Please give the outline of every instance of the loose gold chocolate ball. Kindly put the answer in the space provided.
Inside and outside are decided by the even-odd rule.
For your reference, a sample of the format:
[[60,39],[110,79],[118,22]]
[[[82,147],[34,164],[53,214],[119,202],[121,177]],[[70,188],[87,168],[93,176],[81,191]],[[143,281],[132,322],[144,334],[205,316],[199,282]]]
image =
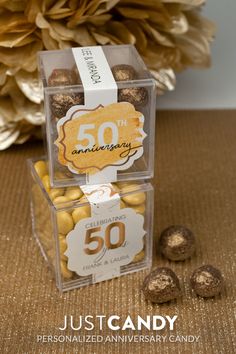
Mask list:
[[128,102],[135,106],[145,106],[148,100],[148,94],[147,90],[143,87],[134,87],[132,88],[128,88],[120,89],[118,93],[118,101],[121,102]]
[[204,265],[194,271],[191,277],[190,282],[191,285],[196,294],[202,297],[212,297],[217,295],[221,292],[223,285],[223,278],[221,272],[216,268],[210,265]]
[[112,70],[113,76],[116,82],[117,81],[126,81],[133,80],[137,77],[135,69],[131,66],[126,64],[120,64],[122,65],[117,65],[113,66],[111,70]]
[[175,261],[182,261],[192,256],[195,251],[195,237],[191,230],[183,226],[175,225],[177,226],[171,226],[163,231],[160,238],[160,249],[163,255],[169,259]]
[[178,277],[176,275],[171,269],[165,267],[161,267],[153,270],[144,280],[143,286],[142,288],[145,298],[150,301],[154,303],[162,303],[167,302],[174,299],[180,295],[181,291]]
[[54,69],[49,77],[48,82],[48,86],[64,86],[73,85],[77,83],[78,77],[75,72],[75,71],[68,69]]
[[82,93],[70,93],[72,94],[66,93],[59,93],[51,96],[51,109],[54,117],[59,119],[60,118],[64,117],[69,109],[70,108],[75,105],[79,105],[83,104],[84,100],[84,94]]

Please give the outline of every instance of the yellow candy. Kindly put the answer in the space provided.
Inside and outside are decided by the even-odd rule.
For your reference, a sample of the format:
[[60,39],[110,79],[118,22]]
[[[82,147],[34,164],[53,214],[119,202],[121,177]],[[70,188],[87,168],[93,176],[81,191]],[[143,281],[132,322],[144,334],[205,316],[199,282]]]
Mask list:
[[116,185],[118,184],[112,183],[112,186],[115,192],[116,191],[118,194],[120,192],[120,188]]
[[125,201],[120,200],[120,208],[122,209],[127,207],[125,203],[123,202]]
[[66,189],[65,196],[71,200],[76,200],[80,198],[83,194],[83,193],[79,187],[69,187]]
[[66,252],[67,246],[67,245],[65,237],[62,239],[62,237],[59,241],[60,253],[63,254],[64,254],[65,250]]
[[88,201],[87,197],[83,194],[81,198],[79,200],[81,204],[84,203],[88,203]]
[[132,184],[127,182],[123,182],[123,184],[121,188],[122,193],[134,192],[139,190],[140,189],[140,185],[138,184]]
[[58,188],[55,188],[51,189],[48,193],[51,200],[54,201],[54,199],[63,195],[64,193],[64,189]]
[[133,260],[133,262],[138,262],[144,259],[145,255],[145,254],[144,250],[142,250],[137,254],[136,254]]
[[[144,192],[139,192],[137,193],[133,193],[123,197],[124,198],[122,198],[124,202],[129,204],[130,205],[139,205],[145,202],[146,198],[146,196]],[[137,185],[130,185],[123,188],[122,189],[122,193],[126,193],[134,190],[139,188],[139,186]]]
[[46,191],[49,192],[51,188],[50,184],[50,180],[49,175],[45,175],[42,179],[42,182]]
[[63,260],[62,259],[60,263],[61,267],[61,273],[64,278],[69,279],[71,278],[73,274],[67,267],[67,263]]
[[130,183],[128,182],[117,182],[116,185],[117,185],[119,189],[121,189],[126,186],[130,185]]
[[135,212],[140,214],[144,214],[145,212],[145,203],[142,204],[137,206],[134,206],[132,207]]
[[90,216],[90,207],[88,206],[82,206],[76,209],[72,212],[72,216],[74,223],[76,223],[85,218],[91,217]]
[[67,260],[67,256],[65,255],[64,254],[65,250],[66,252],[67,247],[67,243],[65,237],[64,238],[60,238],[59,236],[59,241],[60,255],[62,260]]
[[74,226],[73,220],[71,216],[68,212],[62,211],[58,212],[57,213],[57,220],[58,232],[65,235],[69,233],[72,230]]
[[57,205],[69,202],[71,200],[67,197],[63,196],[60,196],[56,197],[53,201],[54,205]]
[[34,167],[37,173],[41,180],[43,177],[43,176],[47,175],[48,172],[46,163],[44,162],[46,161],[37,161],[34,165]]
[[60,171],[56,171],[55,174],[55,178],[57,179],[61,179],[66,178],[66,177],[65,173],[64,173]]

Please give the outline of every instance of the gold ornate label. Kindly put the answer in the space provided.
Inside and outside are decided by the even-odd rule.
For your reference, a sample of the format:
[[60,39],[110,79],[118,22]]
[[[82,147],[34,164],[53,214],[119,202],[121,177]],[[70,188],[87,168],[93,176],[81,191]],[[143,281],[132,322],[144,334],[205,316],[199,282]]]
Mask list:
[[133,163],[137,159],[143,154],[143,140],[146,135],[143,130],[144,119],[143,114],[135,110],[134,106],[126,102],[120,103],[113,103],[104,107],[100,105],[93,110],[89,109],[87,110],[80,106],[74,107],[69,110],[65,118],[61,119],[58,123],[58,139],[54,142],[58,147],[58,161],[63,165],[67,166],[72,173],[82,174],[86,173],[88,175],[93,176],[93,181],[100,183],[99,177],[102,171],[102,179],[106,175],[106,180],[115,181],[117,170],[123,170],[129,168]]

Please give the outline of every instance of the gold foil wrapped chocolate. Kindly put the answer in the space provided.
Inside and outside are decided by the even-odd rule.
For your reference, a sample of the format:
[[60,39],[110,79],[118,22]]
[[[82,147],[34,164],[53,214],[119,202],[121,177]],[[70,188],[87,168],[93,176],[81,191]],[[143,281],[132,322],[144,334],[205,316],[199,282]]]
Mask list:
[[192,231],[185,227],[180,225],[173,225],[164,230],[161,234],[159,244],[161,252],[164,256],[170,260],[175,261],[182,261],[189,258],[193,255],[195,251],[196,245],[195,237]]
[[198,296],[205,297],[205,298],[212,297],[218,295],[221,291],[223,287],[223,278],[221,273],[219,269],[216,268],[211,265],[205,265],[196,269],[193,273],[191,277],[190,282],[192,288]]
[[137,76],[137,74],[135,70],[132,66],[126,64],[122,64],[120,65],[116,65],[111,68],[113,76],[116,81],[125,81],[134,80]]
[[[50,104],[51,110],[53,115],[55,119],[59,119],[65,116],[67,111],[74,105],[80,105],[84,103],[84,93],[74,93],[69,91],[66,93],[64,92],[51,95]],[[74,85],[80,82],[80,78],[75,69],[74,70],[66,69],[54,69],[48,79],[48,86],[54,87],[55,86],[61,87]]]
[[118,93],[118,101],[121,102],[128,102],[135,106],[135,107],[144,106],[145,106],[148,100],[148,94],[146,88],[142,87],[130,87],[132,88],[128,88],[120,89]]
[[[39,122],[39,117],[42,111],[41,105],[42,97],[37,81],[37,64],[36,55],[39,50],[64,49],[70,47],[93,45],[120,44],[134,44],[137,48],[154,77],[157,85],[157,92],[160,94],[167,90],[173,90],[175,86],[175,72],[190,67],[206,67],[210,65],[210,46],[216,27],[208,20],[202,17],[199,8],[205,0],[162,0],[158,1],[148,0],[144,2],[137,0],[109,0],[105,1],[87,0],[82,2],[47,0],[40,2],[24,0],[21,1],[1,1],[0,9],[0,97],[10,103],[7,118],[0,111],[0,127],[4,134],[0,132],[0,149],[4,149],[15,142],[26,140],[18,139],[23,134],[21,120],[29,122],[31,126],[28,130],[34,131]],[[12,85],[23,94],[24,99],[15,101],[13,96],[5,93],[9,78],[13,78]],[[23,115],[23,106],[28,102],[32,102],[38,106],[32,112],[30,119]],[[14,107],[13,119],[9,119],[12,107]],[[11,132],[14,125],[14,134]]]
[[67,86],[76,84],[77,79],[74,71],[69,69],[54,69],[51,74],[48,80],[48,86]]
[[146,299],[154,303],[164,303],[173,300],[181,295],[181,291],[178,277],[176,275],[170,268],[164,267],[156,268],[149,273],[144,280],[142,289],[144,295]]
[[84,103],[84,97],[83,93],[76,93],[78,94],[70,93],[67,94],[63,93],[57,93],[59,94],[52,95],[51,98],[51,102],[50,106],[54,117],[57,119],[59,119],[65,116],[67,111],[73,106],[76,105],[80,105]]

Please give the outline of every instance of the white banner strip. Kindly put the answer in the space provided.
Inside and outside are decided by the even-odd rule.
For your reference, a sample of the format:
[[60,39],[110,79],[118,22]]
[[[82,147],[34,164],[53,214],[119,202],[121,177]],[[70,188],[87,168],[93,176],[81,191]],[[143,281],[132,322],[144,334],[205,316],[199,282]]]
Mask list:
[[117,86],[113,76],[111,70],[101,46],[92,46],[90,47],[72,48],[72,52],[81,78],[84,89],[85,97],[85,105],[91,105],[91,101],[94,104],[100,104],[104,106],[112,103],[117,102]]
[[108,183],[107,184],[103,183],[105,184],[90,185],[86,185],[80,186],[81,189],[87,198],[91,207],[91,212],[92,216],[97,215],[103,215],[104,212],[113,212],[117,210],[120,210],[120,197],[118,192],[114,190],[112,184]]

